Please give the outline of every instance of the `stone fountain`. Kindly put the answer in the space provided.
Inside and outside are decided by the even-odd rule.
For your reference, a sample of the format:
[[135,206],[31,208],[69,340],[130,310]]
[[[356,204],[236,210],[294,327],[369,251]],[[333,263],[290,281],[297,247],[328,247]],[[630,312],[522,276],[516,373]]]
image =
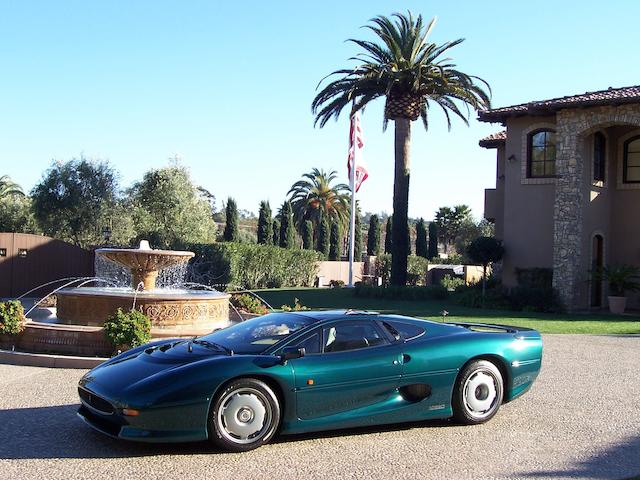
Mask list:
[[165,288],[160,289],[156,288],[156,280],[160,271],[176,264],[185,263],[195,255],[191,252],[151,249],[147,241],[142,241],[138,249],[112,248],[97,249],[96,254],[125,267],[131,272],[131,288],[107,287],[85,287],[64,289],[57,292],[57,317],[59,322],[69,324],[91,326],[101,326],[107,318],[119,308],[126,310],[134,308],[144,313],[150,318],[152,326],[152,337],[200,335],[229,324],[229,295],[222,292]]

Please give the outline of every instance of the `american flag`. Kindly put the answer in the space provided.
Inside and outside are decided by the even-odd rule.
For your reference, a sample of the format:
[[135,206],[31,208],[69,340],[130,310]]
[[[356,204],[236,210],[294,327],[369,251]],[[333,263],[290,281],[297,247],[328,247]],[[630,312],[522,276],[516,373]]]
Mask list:
[[357,193],[361,185],[368,177],[368,171],[365,163],[362,157],[362,149],[364,145],[360,122],[360,117],[359,112],[355,112],[351,117],[350,122],[349,147],[348,156],[348,169],[349,179],[351,179],[352,169],[355,165],[355,190]]

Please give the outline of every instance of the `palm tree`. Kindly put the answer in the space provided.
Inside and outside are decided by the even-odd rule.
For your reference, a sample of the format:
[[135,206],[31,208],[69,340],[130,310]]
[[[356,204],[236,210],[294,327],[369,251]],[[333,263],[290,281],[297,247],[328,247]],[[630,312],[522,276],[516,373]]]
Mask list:
[[18,195],[24,195],[23,191],[19,185],[11,180],[9,176],[5,175],[0,176],[0,200],[11,196]]
[[349,213],[349,187],[344,184],[332,184],[337,177],[337,172],[332,170],[328,173],[321,169],[314,168],[311,172],[303,175],[303,179],[293,184],[287,195],[290,195],[290,202],[293,210],[295,223],[301,229],[305,221],[309,220],[313,222],[316,232],[323,216],[329,219],[330,223],[337,223],[344,227],[348,223]]
[[[378,97],[386,97],[383,128],[390,119],[395,121],[395,170],[393,208],[393,245],[391,282],[396,285],[406,284],[407,258],[409,250],[408,221],[408,202],[410,167],[410,146],[411,122],[421,118],[426,130],[428,126],[428,108],[432,102],[440,107],[444,113],[450,129],[452,113],[467,123],[470,110],[489,108],[490,100],[485,88],[490,91],[489,85],[483,79],[460,72],[449,58],[442,58],[443,54],[464,40],[460,39],[438,45],[427,40],[435,22],[435,17],[425,26],[421,15],[415,17],[409,12],[405,14],[396,13],[390,18],[382,16],[374,17],[366,27],[378,37],[379,43],[353,39],[348,40],[365,50],[353,59],[360,63],[353,68],[342,69],[329,74],[341,76],[326,85],[312,101],[312,110],[315,115],[315,123],[323,127],[332,117],[337,119],[344,108],[351,104],[351,113],[364,109],[367,104]],[[461,111],[458,102],[466,107],[466,112]]]

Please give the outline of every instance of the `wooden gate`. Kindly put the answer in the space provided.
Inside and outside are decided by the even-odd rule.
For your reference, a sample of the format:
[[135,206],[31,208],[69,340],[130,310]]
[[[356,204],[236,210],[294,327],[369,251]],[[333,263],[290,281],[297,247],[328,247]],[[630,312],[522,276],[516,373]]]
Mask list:
[[[94,252],[52,238],[38,235],[11,233],[0,233],[0,297],[16,297],[38,286],[51,281],[67,277],[94,276]],[[60,285],[55,285],[34,293],[34,296],[42,295]]]

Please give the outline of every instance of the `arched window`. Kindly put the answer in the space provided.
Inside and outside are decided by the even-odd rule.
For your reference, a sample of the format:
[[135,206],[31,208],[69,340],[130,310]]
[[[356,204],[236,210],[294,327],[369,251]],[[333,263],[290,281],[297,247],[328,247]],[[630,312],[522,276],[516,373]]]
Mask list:
[[556,133],[552,130],[538,130],[531,133],[528,137],[528,166],[527,171],[528,177],[551,177],[555,176],[556,140]]
[[606,151],[606,138],[601,132],[597,132],[594,134],[593,151],[593,181],[597,181],[604,182],[606,169],[605,159]]
[[640,183],[640,135],[627,140],[624,144],[623,163],[623,183]]

